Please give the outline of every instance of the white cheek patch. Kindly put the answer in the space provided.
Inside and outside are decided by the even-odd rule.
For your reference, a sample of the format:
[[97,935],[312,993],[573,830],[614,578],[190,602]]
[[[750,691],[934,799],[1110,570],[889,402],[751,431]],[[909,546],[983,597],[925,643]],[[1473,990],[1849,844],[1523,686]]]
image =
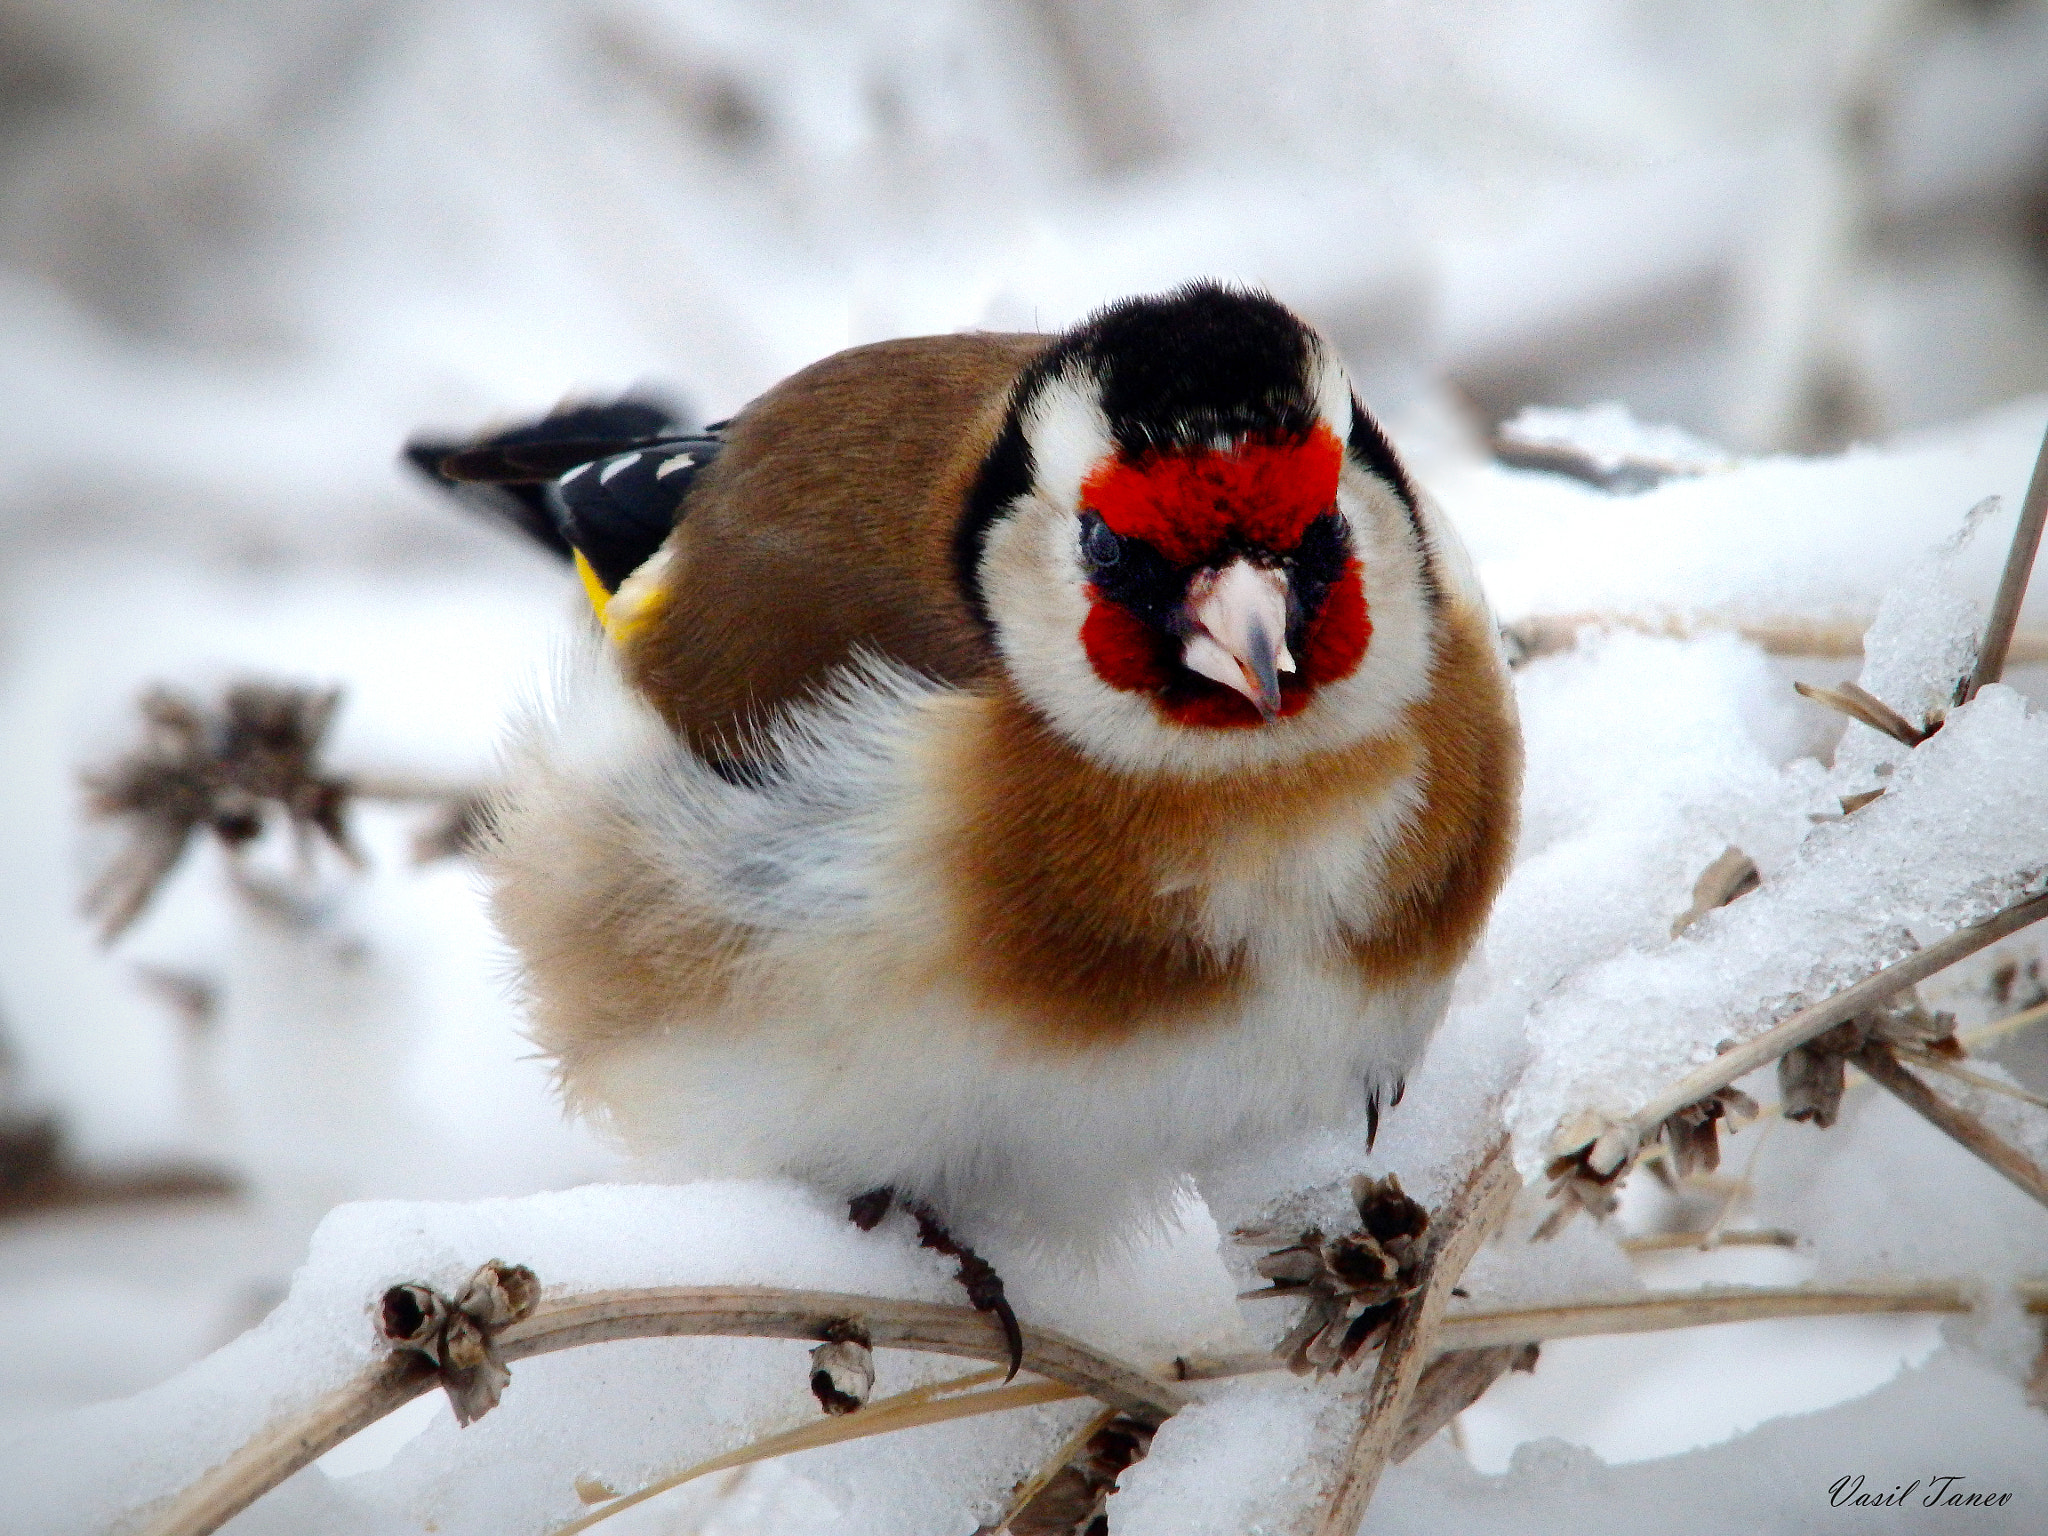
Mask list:
[[1077,510],[1083,481],[1115,449],[1108,423],[1088,381],[1063,373],[1050,380],[1038,393],[1024,419],[1024,433],[1032,452],[1035,485],[1039,493],[1056,506]]
[[1318,415],[1334,434],[1340,444],[1348,443],[1352,420],[1353,387],[1341,362],[1319,340],[1315,344],[1310,366],[1314,376]]

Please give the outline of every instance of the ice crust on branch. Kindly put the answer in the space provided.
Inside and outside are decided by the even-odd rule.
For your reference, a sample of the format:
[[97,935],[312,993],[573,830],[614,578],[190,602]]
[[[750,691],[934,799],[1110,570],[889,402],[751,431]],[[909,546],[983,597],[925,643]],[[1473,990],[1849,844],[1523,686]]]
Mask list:
[[1573,976],[1529,1013],[1532,1061],[1507,1105],[1520,1167],[1532,1178],[1552,1151],[1556,1130],[1584,1112],[1623,1116],[1687,1070],[1712,1058],[1720,1041],[1741,1038],[2039,887],[2048,866],[2048,719],[2029,717],[2021,696],[2001,686],[1953,713],[1942,732],[1899,762],[1884,796],[1849,817],[1816,826],[1788,863],[1742,901],[1713,913],[1678,939],[1632,947]]

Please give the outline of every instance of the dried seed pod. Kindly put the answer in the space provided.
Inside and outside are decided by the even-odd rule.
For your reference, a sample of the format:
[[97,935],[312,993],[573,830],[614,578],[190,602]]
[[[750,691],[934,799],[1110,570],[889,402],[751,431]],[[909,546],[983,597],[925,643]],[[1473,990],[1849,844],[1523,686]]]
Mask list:
[[1378,1180],[1358,1176],[1353,1178],[1351,1191],[1366,1231],[1384,1245],[1402,1239],[1420,1238],[1430,1224],[1427,1210],[1404,1193],[1396,1175],[1389,1174]]
[[1323,1261],[1331,1275],[1348,1289],[1357,1290],[1380,1285],[1395,1279],[1399,1264],[1369,1233],[1359,1232],[1323,1244]]
[[1088,1437],[1078,1451],[996,1529],[992,1536],[1089,1536],[1106,1530],[1104,1507],[1122,1472],[1148,1454],[1155,1428],[1129,1416],[1117,1415],[1108,1419]]
[[397,1348],[421,1355],[435,1366],[459,1424],[467,1426],[495,1407],[511,1377],[494,1340],[498,1331],[530,1314],[539,1300],[539,1283],[532,1270],[493,1259],[475,1271],[455,1301],[417,1282],[393,1286],[382,1295],[377,1319],[381,1334]]
[[396,1347],[421,1354],[437,1365],[441,1364],[441,1340],[450,1309],[450,1303],[432,1288],[414,1282],[390,1287],[382,1297],[378,1317],[380,1331],[385,1339]]
[[827,1327],[824,1340],[811,1352],[809,1386],[824,1412],[836,1416],[851,1413],[865,1405],[871,1395],[875,1374],[871,1343],[865,1329],[851,1319]]
[[538,1279],[529,1267],[493,1260],[478,1268],[455,1303],[459,1309],[474,1318],[486,1329],[495,1330],[528,1316],[538,1302],[540,1289]]
[[1677,1175],[1683,1179],[1696,1171],[1712,1172],[1718,1169],[1720,1157],[1718,1130],[1720,1121],[1727,1120],[1732,1128],[1753,1121],[1760,1112],[1754,1101],[1734,1087],[1726,1087],[1675,1112],[1660,1125],[1659,1132],[1670,1150]]
[[339,690],[244,681],[232,686],[213,708],[171,690],[155,687],[139,701],[145,729],[143,743],[110,765],[84,775],[88,809],[95,818],[124,820],[129,826],[129,840],[94,881],[85,899],[86,912],[100,922],[102,942],[110,942],[138,918],[197,832],[208,828],[233,852],[262,834],[266,805],[280,808],[306,851],[316,832],[353,864],[364,862],[347,829],[350,790],[345,780],[323,773],[318,758],[340,700]]
[[1708,913],[1720,907],[1730,904],[1760,887],[1760,874],[1753,860],[1738,847],[1730,845],[1702,872],[1693,889],[1691,906],[1672,925],[1670,932],[1674,938],[1684,933]]
[[[1315,1227],[1294,1235],[1286,1245],[1262,1257],[1255,1267],[1273,1286],[1247,1295],[1301,1297],[1303,1313],[1277,1350],[1294,1372],[1324,1374],[1349,1364],[1390,1326],[1403,1300],[1413,1292],[1429,1218],[1426,1209],[1405,1195],[1394,1175],[1377,1180],[1361,1175],[1352,1180],[1351,1192],[1361,1220],[1360,1230],[1328,1238]],[[1245,1229],[1236,1234],[1240,1242],[1283,1236],[1270,1229]]]
[[1846,1085],[1845,1054],[1819,1048],[1818,1041],[1791,1050],[1778,1060],[1778,1077],[1782,1112],[1787,1118],[1827,1128],[1835,1122]]
[[1589,1161],[1594,1144],[1589,1142],[1575,1151],[1556,1156],[1545,1169],[1552,1182],[1548,1195],[1551,1209],[1532,1235],[1533,1242],[1552,1238],[1582,1209],[1597,1221],[1612,1213],[1618,1204],[1617,1186],[1634,1159],[1626,1159],[1608,1174],[1596,1173]]
[[1324,1265],[1320,1244],[1313,1246],[1299,1245],[1278,1250],[1258,1260],[1255,1267],[1257,1273],[1279,1286],[1298,1286],[1310,1284],[1321,1275]]

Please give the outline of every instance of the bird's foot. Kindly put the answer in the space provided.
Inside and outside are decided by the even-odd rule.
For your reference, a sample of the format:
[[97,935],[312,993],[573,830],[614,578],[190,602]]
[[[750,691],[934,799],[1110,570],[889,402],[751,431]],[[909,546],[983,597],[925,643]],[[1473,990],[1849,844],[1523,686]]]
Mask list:
[[920,1244],[958,1260],[957,1278],[975,1309],[993,1315],[1001,1325],[1008,1350],[1009,1368],[1006,1380],[1014,1378],[1023,1363],[1023,1343],[1020,1325],[1006,1297],[1004,1282],[992,1267],[974,1251],[954,1238],[929,1208],[920,1202],[904,1202],[905,1208],[917,1223]]
[[848,1200],[848,1217],[860,1231],[872,1231],[887,1215],[895,1199],[893,1188],[885,1186],[870,1190]]
[[[1013,1379],[1023,1364],[1023,1342],[1020,1324],[1006,1296],[1004,1283],[992,1266],[969,1247],[955,1239],[933,1211],[922,1202],[904,1200],[903,1209],[916,1221],[920,1245],[958,1260],[956,1276],[974,1309],[993,1315],[1002,1329],[1008,1352],[1008,1379]],[[863,1231],[873,1230],[897,1201],[894,1189],[883,1186],[852,1198],[848,1205],[849,1219]]]

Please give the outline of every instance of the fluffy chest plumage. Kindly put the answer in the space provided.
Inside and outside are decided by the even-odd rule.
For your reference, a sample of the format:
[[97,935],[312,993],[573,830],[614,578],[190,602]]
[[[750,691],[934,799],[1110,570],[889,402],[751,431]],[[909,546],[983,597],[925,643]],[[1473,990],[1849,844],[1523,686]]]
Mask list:
[[870,668],[777,726],[765,783],[727,783],[676,738],[597,653],[516,749],[493,868],[499,919],[526,962],[535,1033],[574,1100],[601,1109],[630,1142],[696,1172],[793,1172],[849,1190],[893,1182],[955,1211],[1067,1210],[1091,1224],[1163,1206],[1176,1180],[1219,1155],[1349,1113],[1400,1078],[1439,1017],[1450,978],[1477,930],[1510,826],[1513,759],[1487,752],[1498,694],[1450,689],[1406,731],[1254,774],[1174,781],[1091,766],[1013,697],[935,687],[905,672]]
[[1376,925],[1389,853],[1409,821],[1418,797],[1418,751],[1405,733],[1314,758],[1287,769],[1186,780],[1120,772],[1091,764],[1012,696],[958,698],[918,776],[930,838],[897,874],[945,896],[947,969],[1021,1040],[1056,1046],[1094,1045],[1150,1031],[1198,1028],[1241,1003],[1266,974],[1291,966],[1343,963],[1350,942]]

